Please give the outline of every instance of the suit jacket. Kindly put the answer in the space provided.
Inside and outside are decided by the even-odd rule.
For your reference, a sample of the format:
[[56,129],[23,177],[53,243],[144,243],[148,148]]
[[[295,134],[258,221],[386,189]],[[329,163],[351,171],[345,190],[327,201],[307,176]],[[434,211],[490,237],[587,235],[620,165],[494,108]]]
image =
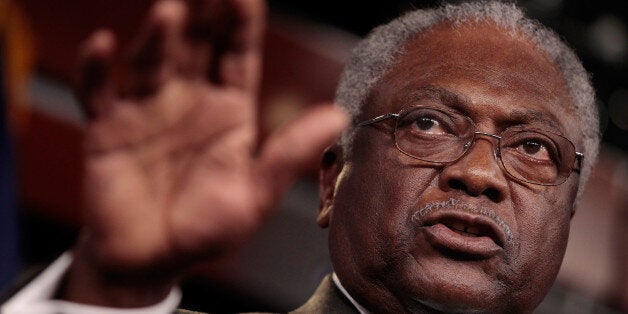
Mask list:
[[[350,314],[359,314],[358,310],[353,305],[336,286],[333,282],[331,275],[327,275],[323,280],[315,292],[305,304],[289,313],[296,314],[327,313]],[[177,310],[175,314],[199,314],[202,312],[196,312],[184,310]]]

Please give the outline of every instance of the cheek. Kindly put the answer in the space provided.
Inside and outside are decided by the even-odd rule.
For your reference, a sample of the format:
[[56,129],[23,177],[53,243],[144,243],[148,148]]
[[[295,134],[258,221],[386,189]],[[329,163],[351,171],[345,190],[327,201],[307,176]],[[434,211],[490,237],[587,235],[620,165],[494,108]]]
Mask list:
[[409,253],[415,243],[415,231],[411,224],[411,215],[416,209],[419,198],[426,188],[435,182],[434,179],[437,175],[437,170],[428,168],[412,168],[402,161],[395,151],[383,151],[378,154],[365,154],[350,163],[339,180],[337,188],[330,228],[330,248],[345,262],[353,263],[360,273],[372,273],[374,277],[383,267],[387,267]]
[[[517,273],[518,283],[525,287],[521,292],[521,299],[531,300],[541,298],[551,286],[559,270],[566,247],[569,231],[571,203],[558,197],[569,193],[565,190],[555,187],[551,187],[529,196],[530,190],[525,191],[523,188],[512,193],[515,204],[519,237],[519,251],[512,263],[513,272]],[[538,200],[533,203],[529,200]]]

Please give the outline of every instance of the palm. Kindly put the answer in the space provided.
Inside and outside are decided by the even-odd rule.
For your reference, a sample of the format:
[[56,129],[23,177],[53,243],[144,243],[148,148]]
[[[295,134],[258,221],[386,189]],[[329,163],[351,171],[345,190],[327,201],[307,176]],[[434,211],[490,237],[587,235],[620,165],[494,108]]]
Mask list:
[[[88,207],[95,223],[99,228],[96,237],[103,233],[105,252],[116,262],[144,264],[149,261],[184,253],[202,253],[202,248],[215,246],[214,241],[235,241],[253,228],[257,209],[251,173],[255,171],[252,157],[251,142],[254,137],[251,104],[253,97],[238,90],[229,91],[175,79],[166,83],[157,94],[138,103],[118,101],[106,120],[94,121],[90,128],[86,180]],[[177,106],[169,106],[175,95]],[[227,234],[236,229],[240,234]]]
[[[186,27],[215,23],[223,18],[186,16],[183,5],[176,1],[162,1],[153,12],[138,49],[127,69],[127,80],[120,83],[123,93],[113,87],[115,83],[107,73],[114,45],[108,33],[96,34],[86,47],[80,95],[92,115],[87,134],[86,155],[86,205],[88,209],[88,222],[84,234],[85,242],[100,264],[121,269],[147,269],[169,265],[186,265],[199,258],[219,254],[245,238],[261,224],[277,198],[294,176],[301,164],[311,159],[344,125],[344,116],[327,108],[311,114],[285,131],[275,135],[256,152],[255,103],[259,72],[259,44],[262,31],[263,11],[260,1],[231,1],[207,1],[202,3],[224,14],[230,14],[230,36],[211,36],[223,41],[219,53],[211,50],[215,42],[197,34],[191,36]],[[304,140],[302,148],[292,145],[297,137]],[[315,126],[324,119],[326,126]],[[210,54],[212,60],[204,61]],[[277,173],[280,168],[287,170]]]

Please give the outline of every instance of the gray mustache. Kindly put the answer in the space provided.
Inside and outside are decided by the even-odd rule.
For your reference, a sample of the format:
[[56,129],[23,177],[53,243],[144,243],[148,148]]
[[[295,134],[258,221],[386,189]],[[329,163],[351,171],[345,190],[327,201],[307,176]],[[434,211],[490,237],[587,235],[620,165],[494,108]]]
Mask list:
[[507,242],[512,242],[513,234],[509,227],[494,211],[484,207],[477,207],[464,202],[456,198],[451,198],[447,200],[439,202],[432,202],[425,205],[420,209],[414,212],[411,218],[414,223],[422,224],[422,219],[434,211],[444,209],[453,209],[472,213],[486,217],[492,220],[504,233]]

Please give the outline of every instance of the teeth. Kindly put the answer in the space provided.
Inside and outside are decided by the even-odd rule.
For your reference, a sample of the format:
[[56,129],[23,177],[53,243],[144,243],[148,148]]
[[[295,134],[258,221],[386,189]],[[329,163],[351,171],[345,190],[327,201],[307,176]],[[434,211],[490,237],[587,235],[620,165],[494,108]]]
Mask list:
[[479,236],[480,234],[480,229],[477,227],[473,226],[469,226],[461,222],[453,222],[455,223],[446,224],[449,228],[459,232],[461,234],[463,234],[469,236]]
[[479,235],[480,233],[480,231],[478,227],[470,226],[466,228],[465,232],[470,233],[475,235]]
[[466,232],[467,227],[463,223],[459,222],[456,222],[452,224],[451,223],[450,228],[460,231]]

